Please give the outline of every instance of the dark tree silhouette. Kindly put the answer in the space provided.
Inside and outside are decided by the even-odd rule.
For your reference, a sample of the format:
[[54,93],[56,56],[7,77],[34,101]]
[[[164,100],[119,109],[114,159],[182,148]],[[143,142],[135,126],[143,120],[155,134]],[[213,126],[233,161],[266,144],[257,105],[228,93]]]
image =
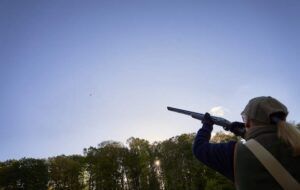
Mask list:
[[[215,171],[210,169],[195,159],[192,153],[192,144],[195,134],[183,134],[161,142],[150,143],[146,140],[132,137],[127,140],[128,147],[119,142],[111,141],[105,141],[99,144],[98,147],[90,147],[84,150],[84,155],[58,156],[44,160],[28,158],[24,158],[19,160],[9,160],[5,162],[0,162],[0,190],[12,190],[17,189],[40,190],[46,189],[63,190],[142,190],[157,190],[161,189],[168,190],[176,189],[189,190],[209,190],[213,189],[228,190],[234,189],[233,184]],[[222,133],[217,133],[211,140],[215,142],[225,142],[229,140],[236,140],[236,137]]]

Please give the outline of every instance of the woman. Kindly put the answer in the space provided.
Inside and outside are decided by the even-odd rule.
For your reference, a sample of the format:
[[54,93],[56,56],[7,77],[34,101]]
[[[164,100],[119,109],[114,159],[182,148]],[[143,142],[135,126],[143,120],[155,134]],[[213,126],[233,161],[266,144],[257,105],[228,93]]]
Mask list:
[[[299,184],[300,178],[300,131],[290,124],[286,122],[286,117],[288,113],[287,107],[272,97],[258,97],[249,101],[249,102],[242,113],[242,117],[245,123],[246,130],[245,139],[247,141],[253,139],[263,146],[288,172]],[[234,182],[235,182],[237,189],[243,190],[252,189],[287,189],[287,187],[282,187],[269,172],[265,167],[250,150],[246,145],[239,142],[231,141],[227,143],[219,143],[217,144],[209,143],[213,124],[210,115],[206,112],[203,122],[203,126],[198,132],[194,141],[193,148],[193,152],[197,159],[212,168],[216,170]]]

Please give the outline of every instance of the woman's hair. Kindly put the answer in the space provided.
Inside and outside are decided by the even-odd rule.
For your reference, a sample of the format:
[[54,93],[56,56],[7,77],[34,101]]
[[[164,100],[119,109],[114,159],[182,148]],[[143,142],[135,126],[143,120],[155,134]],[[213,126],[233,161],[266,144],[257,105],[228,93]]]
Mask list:
[[[284,142],[292,147],[294,156],[299,156],[300,154],[300,130],[294,125],[290,123],[285,121],[285,119],[279,119],[278,122],[274,123],[271,123],[276,125],[278,129],[277,134],[279,139],[283,140],[283,142]],[[266,123],[262,123],[258,121],[251,119],[251,123],[256,126],[262,126],[266,125]]]
[[294,156],[299,156],[300,154],[300,130],[298,129],[292,124],[282,120],[277,123],[278,129],[278,137],[288,144],[292,147]]

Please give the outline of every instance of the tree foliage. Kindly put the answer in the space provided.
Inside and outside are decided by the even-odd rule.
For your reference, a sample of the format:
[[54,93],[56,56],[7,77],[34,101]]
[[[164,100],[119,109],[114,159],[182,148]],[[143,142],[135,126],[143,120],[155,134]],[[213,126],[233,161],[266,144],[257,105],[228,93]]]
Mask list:
[[19,160],[10,160],[0,164],[0,189],[23,189],[40,190],[47,189],[48,179],[48,168],[45,160],[29,158],[26,159],[24,158]]
[[80,163],[80,156],[65,156],[64,155],[55,157],[49,159],[49,170],[50,178],[49,185],[52,189],[57,190],[77,190],[82,189],[82,186],[80,178],[82,173],[82,166]]
[[90,147],[86,152],[86,170],[88,174],[88,189],[125,189],[128,185],[126,180],[125,180],[127,176],[126,171],[125,164],[125,160],[128,153],[128,149],[124,147],[121,143],[115,142],[107,142],[99,144],[98,148]]
[[[214,189],[227,190],[234,189],[233,184],[225,178],[196,160],[192,153],[192,144],[195,134],[183,134],[161,142],[150,143],[146,140],[132,137],[127,140],[127,145],[113,141],[105,141],[101,143],[96,147],[90,147],[84,150],[84,155],[58,156],[44,160],[28,158],[24,158],[19,160],[9,160],[5,162],[0,162],[0,190],[20,189],[41,190],[45,189],[62,190],[149,190],[155,189],[170,190],[176,189],[191,190],[209,190]],[[213,142],[226,142],[230,140],[236,140],[236,137],[222,133],[217,133],[212,139]]]

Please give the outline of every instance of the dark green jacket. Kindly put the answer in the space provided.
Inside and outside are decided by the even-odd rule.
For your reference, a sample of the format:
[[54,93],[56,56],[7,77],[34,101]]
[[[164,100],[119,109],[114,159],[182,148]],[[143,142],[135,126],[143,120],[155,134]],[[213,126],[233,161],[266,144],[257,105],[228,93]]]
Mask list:
[[[276,181],[260,162],[256,158],[250,151],[246,146],[241,143],[237,143],[235,154],[235,183],[238,190],[277,190],[282,189]],[[292,149],[280,140],[277,136],[277,127],[273,126],[265,126],[261,127],[256,127],[249,130],[246,135],[246,141],[253,138],[257,141],[272,154],[295,179],[300,183],[300,156],[293,157],[292,153]]]

